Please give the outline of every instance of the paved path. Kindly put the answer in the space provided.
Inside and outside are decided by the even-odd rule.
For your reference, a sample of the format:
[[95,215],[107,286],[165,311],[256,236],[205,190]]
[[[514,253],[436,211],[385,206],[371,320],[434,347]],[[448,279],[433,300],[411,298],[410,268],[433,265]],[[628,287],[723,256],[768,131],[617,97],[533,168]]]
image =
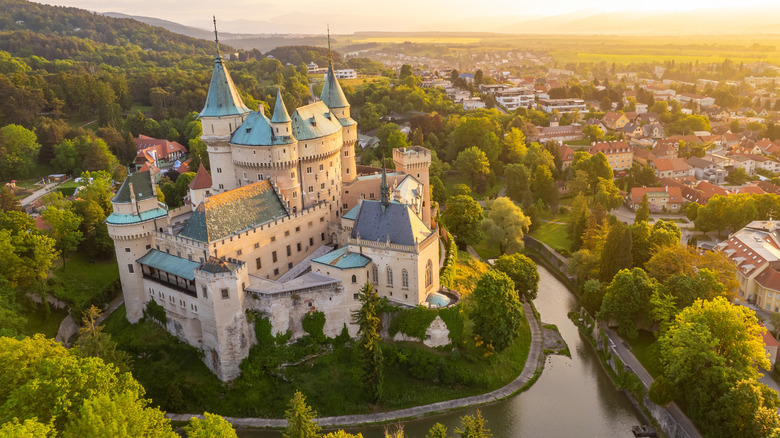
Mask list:
[[101,315],[97,321],[98,326],[100,324],[107,318],[120,306],[124,303],[123,293],[122,295],[121,291],[118,296],[111,302],[107,308]]
[[[610,340],[611,347],[613,347],[615,352],[627,367],[634,372],[648,389],[654,380],[641,363],[636,358],[616,332],[602,323],[601,327]],[[682,427],[689,437],[698,438],[702,436],[691,421],[682,411],[676,403],[672,402],[668,406],[664,407],[675,420],[680,427]]]
[[482,259],[479,255],[474,249],[471,245],[467,246],[467,251],[471,256],[480,261],[482,261]]
[[34,192],[30,195],[20,200],[20,203],[23,207],[32,203],[36,200],[53,191],[59,184],[57,183],[52,183],[46,185],[42,188]]
[[[421,417],[426,415],[497,402],[513,395],[523,389],[544,365],[544,357],[542,353],[543,339],[541,329],[530,304],[524,303],[523,308],[530,327],[531,335],[531,344],[528,356],[521,374],[506,386],[486,394],[447,401],[404,409],[373,414],[337,416],[331,417],[323,417],[316,420],[320,426],[329,428],[351,426],[373,423],[380,423]],[[234,426],[243,427],[282,428],[287,427],[287,421],[283,419],[247,418],[223,417]],[[175,421],[188,421],[191,417],[204,418],[200,415],[186,414],[166,414],[166,417]]]

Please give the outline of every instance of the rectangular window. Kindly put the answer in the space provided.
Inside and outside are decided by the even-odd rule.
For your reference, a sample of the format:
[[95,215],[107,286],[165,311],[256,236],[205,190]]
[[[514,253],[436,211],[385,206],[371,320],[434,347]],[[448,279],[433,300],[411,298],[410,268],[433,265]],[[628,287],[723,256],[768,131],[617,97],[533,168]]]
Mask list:
[[261,258],[257,257],[259,258],[256,258],[256,269],[261,269],[262,265],[261,264]]
[[288,270],[291,269],[292,269],[293,265],[291,261],[289,264],[288,262]]
[[325,183],[321,183],[321,189],[324,190],[325,188]]
[[292,246],[288,245],[286,247],[287,256],[291,256],[291,247]]
[[259,247],[259,243],[255,243],[254,246],[255,249],[258,249]]
[[151,248],[151,244],[147,244],[146,246],[146,250],[150,250]]
[[325,241],[325,233],[321,233],[321,240],[324,241]]
[[309,193],[313,193],[314,191],[314,187],[312,186],[308,186],[308,191]]
[[258,172],[257,176],[257,180],[259,181],[263,180],[263,178],[262,174],[259,174]]
[[207,288],[206,286],[202,286],[201,291],[202,289],[202,298],[207,298],[208,296]]
[[312,246],[314,245],[314,241],[313,238],[309,238],[309,245]]
[[128,264],[128,271],[130,274],[134,274],[134,268],[133,264]]
[[241,256],[242,254],[242,250],[237,250],[237,256]]
[[276,240],[275,236],[272,236],[270,240],[271,242],[275,242]]
[[291,179],[295,179],[295,173],[293,172],[291,172],[290,177]]
[[278,276],[279,274],[279,269],[277,268],[275,269],[274,270],[274,276]]
[[221,288],[221,295],[222,299],[228,299],[229,297],[229,291],[227,288],[223,288],[222,290]]
[[322,164],[319,165],[319,170],[322,171],[324,170],[324,165]]
[[301,242],[298,242],[297,245],[297,251],[300,252],[302,250],[302,246]]
[[300,232],[300,226],[297,226],[295,229],[296,232]]
[[272,260],[273,262],[277,262],[277,253],[278,252],[274,251],[272,253]]
[[286,233],[284,234],[285,236],[286,237],[290,235],[290,231],[289,230],[284,232]]
[[311,174],[312,173],[312,169],[311,167],[307,167],[307,174]]
[[130,253],[131,252],[131,248],[127,247],[124,248],[124,249],[126,253]]

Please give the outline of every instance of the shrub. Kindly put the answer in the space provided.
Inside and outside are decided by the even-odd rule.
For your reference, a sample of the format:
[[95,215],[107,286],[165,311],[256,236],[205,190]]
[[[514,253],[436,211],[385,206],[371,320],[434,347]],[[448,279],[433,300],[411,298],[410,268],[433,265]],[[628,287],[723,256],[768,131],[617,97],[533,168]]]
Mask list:
[[147,303],[146,307],[143,312],[144,318],[150,318],[158,322],[164,326],[167,324],[167,317],[164,308],[160,305],[153,299]]
[[315,342],[320,343],[324,342],[326,340],[326,336],[324,335],[323,330],[325,323],[325,313],[316,310],[315,312],[305,315],[302,321],[303,330],[310,335]]
[[393,317],[388,332],[392,338],[396,333],[400,332],[412,337],[422,340],[425,339],[427,329],[436,317],[438,311],[419,306],[412,309],[402,309],[394,312]]
[[445,257],[443,265],[440,271],[440,285],[447,288],[452,288],[456,272],[456,259],[458,252],[457,246],[455,240],[449,231],[446,231],[445,238]]

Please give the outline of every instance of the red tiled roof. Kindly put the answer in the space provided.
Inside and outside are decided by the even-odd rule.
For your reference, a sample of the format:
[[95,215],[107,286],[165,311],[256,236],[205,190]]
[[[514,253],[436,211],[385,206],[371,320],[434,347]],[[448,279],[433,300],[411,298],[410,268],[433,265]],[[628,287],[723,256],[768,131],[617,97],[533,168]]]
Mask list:
[[[768,347],[780,347],[780,344],[768,330],[765,330],[762,334],[764,345]],[[766,328],[763,323],[759,323],[760,326]]]
[[574,156],[575,152],[573,149],[568,146],[564,144],[562,144],[559,148],[561,159],[564,162],[572,161]]
[[589,152],[591,155],[595,155],[600,152],[604,153],[606,155],[614,154],[619,153],[632,152],[632,150],[627,143],[619,141],[615,141],[611,142],[603,142],[597,143],[589,148]]
[[760,187],[756,186],[746,186],[739,189],[737,193],[744,194],[763,194],[765,193]]
[[653,165],[657,170],[661,172],[668,171],[682,171],[689,170],[690,167],[684,158],[660,158],[653,160]]
[[172,142],[165,139],[157,139],[143,135],[139,135],[139,137],[135,139],[138,151],[149,148],[154,148],[157,153],[158,158],[165,159],[169,154],[180,153],[186,153],[187,149],[182,145],[175,141]]
[[189,185],[189,188],[194,190],[211,188],[212,184],[212,180],[211,176],[205,168],[202,163],[201,163],[195,176]]
[[668,203],[682,203],[683,199],[681,191],[679,187],[665,186],[667,187],[636,187],[631,189],[631,198],[633,203],[635,204],[639,203],[645,194],[653,192],[663,192],[667,194],[669,198]]

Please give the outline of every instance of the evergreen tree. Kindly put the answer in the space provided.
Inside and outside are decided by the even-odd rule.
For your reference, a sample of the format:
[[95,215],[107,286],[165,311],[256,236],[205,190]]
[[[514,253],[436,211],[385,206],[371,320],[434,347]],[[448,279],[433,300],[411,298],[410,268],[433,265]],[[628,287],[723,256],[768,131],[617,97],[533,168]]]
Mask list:
[[622,269],[626,269],[631,267],[633,261],[631,236],[627,229],[626,225],[614,218],[610,222],[609,231],[601,256],[599,275],[601,281],[607,283],[611,281],[615,274]]
[[359,345],[363,358],[363,365],[370,397],[372,402],[378,402],[383,396],[383,357],[380,334],[381,322],[379,315],[380,298],[370,283],[366,282],[357,296],[362,306],[352,314],[353,322],[358,325]]
[[284,438],[316,438],[321,428],[318,424],[313,421],[316,417],[318,413],[306,404],[304,395],[299,391],[296,391],[289,403],[289,407],[285,412],[285,418],[289,423],[283,435]]
[[635,222],[645,221],[645,222],[649,220],[649,203],[648,199],[647,194],[644,194],[637,209],[636,208]]
[[567,231],[572,243],[572,250],[575,251],[581,247],[583,242],[583,236],[587,227],[588,220],[591,215],[587,202],[583,194],[579,193],[574,199],[572,206],[572,213],[570,222]]
[[447,431],[447,427],[440,423],[435,423],[429,430],[425,438],[448,438]]
[[461,438],[490,438],[493,436],[490,431],[486,426],[486,420],[481,416],[481,411],[477,410],[476,416],[469,416],[469,415],[461,417],[461,428],[456,428],[455,433],[459,434]]

